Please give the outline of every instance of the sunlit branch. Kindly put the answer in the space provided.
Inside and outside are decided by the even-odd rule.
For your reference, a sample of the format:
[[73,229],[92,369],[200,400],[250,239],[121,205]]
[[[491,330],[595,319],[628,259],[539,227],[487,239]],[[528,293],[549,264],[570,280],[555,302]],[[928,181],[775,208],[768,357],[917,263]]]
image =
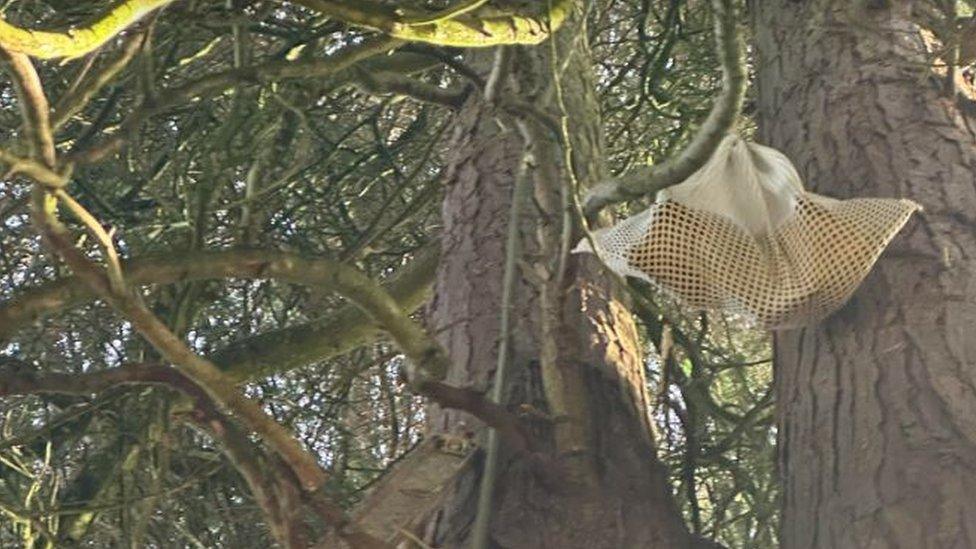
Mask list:
[[91,25],[62,32],[54,32],[25,29],[13,26],[0,18],[0,46],[12,51],[43,59],[80,57],[98,48],[151,12],[173,2],[175,0],[129,0],[120,4]]
[[[279,252],[251,251],[229,251],[189,254],[177,259],[135,262],[124,267],[129,283],[170,282],[218,278],[272,279],[334,291],[352,301],[366,312],[368,319],[344,309],[330,321],[300,327],[291,339],[288,329],[257,336],[217,353],[211,360],[226,365],[228,379],[236,381],[252,378],[261,373],[284,370],[279,361],[293,368],[332,356],[376,335],[379,328],[388,333],[417,369],[411,376],[415,390],[447,407],[465,410],[500,430],[505,437],[511,437],[517,448],[527,447],[526,438],[519,434],[519,422],[505,409],[489,402],[479,393],[451,387],[438,383],[449,364],[444,350],[409,317],[407,311],[382,286],[350,267],[325,259],[315,259]],[[79,303],[94,296],[90,290],[81,295],[72,276],[39,289],[0,309],[0,319],[37,317],[40,309],[59,310],[69,303]],[[390,287],[398,290],[405,303],[417,306],[423,301],[436,260],[436,255],[426,258],[401,284]],[[296,352],[299,360],[288,356]],[[245,359],[240,365],[234,360]]]
[[0,46],[0,57],[4,61],[6,70],[12,79],[24,125],[24,132],[30,151],[31,161],[51,172],[55,172],[56,155],[50,120],[50,108],[40,80],[29,58],[23,54]]
[[[349,2],[330,0],[294,0],[294,2],[352,25],[378,30],[392,37],[407,41],[425,42],[443,46],[462,47],[485,47],[508,44],[537,44],[547,39],[551,29],[558,29],[573,9],[574,0],[558,0],[547,14],[523,14],[494,11],[480,15],[475,12],[485,1],[465,2],[456,7],[432,14],[403,14],[402,10],[368,2]],[[150,13],[169,4],[175,0],[129,0],[120,4],[91,25],[57,32],[20,28],[0,19],[0,47],[41,59],[75,58],[92,52]]]
[[109,281],[116,291],[122,291],[125,285],[121,263],[111,235],[104,228],[98,220],[79,203],[61,188],[53,194],[60,203],[65,205],[68,210],[87,228],[89,232],[103,248],[107,260],[106,271]]
[[723,73],[723,87],[701,127],[687,146],[676,156],[657,166],[649,166],[629,171],[621,176],[591,189],[584,204],[584,213],[590,217],[609,205],[650,195],[685,180],[705,164],[727,133],[732,129],[740,111],[747,83],[747,79],[741,40],[738,32],[732,0],[712,0],[716,46]]
[[464,14],[475,10],[487,3],[489,0],[465,0],[436,13],[408,18],[404,23],[410,26],[415,26],[435,24],[452,19]]
[[424,42],[442,46],[470,48],[514,44],[532,45],[540,43],[549,38],[551,28],[554,32],[569,17],[574,5],[574,0],[560,0],[554,2],[550,12],[533,15],[494,11],[480,15],[471,10],[481,4],[462,3],[459,10],[450,9],[434,15],[402,14],[400,9],[367,2],[350,2],[331,0],[295,0],[296,3],[351,24],[377,30],[404,41]]
[[[240,381],[256,379],[277,372],[282,372],[331,358],[380,339],[384,333],[381,327],[356,306],[347,304],[321,319],[244,338],[215,353],[211,358],[233,378]],[[420,251],[412,262],[403,268],[384,288],[405,313],[412,313],[424,304],[430,296],[439,256],[439,243]]]

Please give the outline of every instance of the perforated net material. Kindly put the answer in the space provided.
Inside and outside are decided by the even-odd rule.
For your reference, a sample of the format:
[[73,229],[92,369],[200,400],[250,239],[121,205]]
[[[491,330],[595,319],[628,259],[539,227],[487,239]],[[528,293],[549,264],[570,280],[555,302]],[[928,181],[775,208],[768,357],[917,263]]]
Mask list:
[[[596,231],[593,236],[602,258],[615,272],[648,280],[675,297],[689,308],[738,312],[765,328],[795,327],[817,321],[846,303],[887,245],[919,206],[908,199],[864,199],[836,200],[804,191],[792,166],[780,152],[729,137],[705,167],[688,180],[659,195],[659,201],[649,209],[610,228]],[[577,250],[589,251],[585,240]]]

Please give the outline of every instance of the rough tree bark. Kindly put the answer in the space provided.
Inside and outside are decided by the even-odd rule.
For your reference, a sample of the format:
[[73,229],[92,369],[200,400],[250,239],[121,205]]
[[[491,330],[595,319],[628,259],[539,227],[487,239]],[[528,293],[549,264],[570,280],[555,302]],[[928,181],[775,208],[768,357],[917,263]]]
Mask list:
[[976,242],[976,137],[972,120],[963,105],[969,101],[945,92],[944,77],[936,75],[912,11],[922,6],[920,1],[880,2],[762,0],[752,4],[759,56],[758,77],[761,140],[784,151],[795,163],[811,189],[835,196],[885,196],[913,198],[926,208],[894,242],[850,304],[818,327],[776,335],[776,361],[780,462],[785,485],[782,544],[785,548],[925,547],[950,548],[976,547]]
[[[493,547],[544,548],[695,547],[673,502],[663,466],[657,461],[649,420],[642,358],[635,327],[627,310],[605,289],[612,286],[593,265],[580,265],[572,255],[559,288],[558,262],[563,208],[558,192],[569,176],[560,168],[562,156],[555,133],[540,126],[530,141],[538,166],[530,172],[533,197],[525,205],[522,225],[523,253],[513,310],[515,328],[507,405],[525,404],[551,417],[537,427],[543,458],[503,451],[490,532]],[[458,116],[445,200],[442,259],[429,320],[454,361],[447,383],[488,389],[495,368],[506,234],[513,183],[526,146],[513,120],[479,97],[471,99]],[[578,24],[559,32],[556,70],[564,70],[562,85],[577,173],[584,186],[602,177],[602,132],[588,47]],[[515,50],[500,93],[548,112],[559,112],[556,90],[552,88],[551,46]],[[442,507],[428,523],[424,540],[436,547],[467,547],[476,506],[480,467],[478,463],[451,488]],[[478,431],[478,423],[454,411],[432,410],[431,429],[435,433],[457,434]],[[486,52],[475,52],[468,57],[487,79],[492,59]]]

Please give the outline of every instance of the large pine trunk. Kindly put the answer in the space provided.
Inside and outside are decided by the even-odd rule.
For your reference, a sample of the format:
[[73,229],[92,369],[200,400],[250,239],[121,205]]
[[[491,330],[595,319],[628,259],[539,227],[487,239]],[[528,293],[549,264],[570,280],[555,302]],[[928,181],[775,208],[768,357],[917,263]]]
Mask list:
[[761,140],[784,151],[796,164],[810,189],[837,197],[869,196],[910,197],[926,208],[896,239],[850,304],[815,328],[781,333],[775,338],[780,463],[785,487],[782,538],[783,548],[854,548],[859,547],[976,548],[976,203],[976,139],[964,99],[947,92],[946,79],[937,75],[912,11],[922,6],[913,1],[765,0],[752,2],[759,57],[758,76]]
[[[625,308],[607,291],[612,285],[591,265],[580,265],[573,255],[562,278],[557,273],[563,221],[560,187],[570,182],[554,132],[539,125],[531,142],[536,165],[529,173],[532,196],[523,207],[521,258],[514,307],[512,367],[506,402],[513,409],[527,404],[541,448],[535,455],[503,449],[490,531],[493,546],[512,548],[671,548],[692,546],[692,539],[675,507],[662,464],[657,459],[648,413],[643,359],[633,321]],[[488,389],[496,366],[505,246],[513,185],[526,145],[512,116],[478,98],[472,99],[458,116],[443,212],[443,254],[429,319],[454,361],[447,380],[454,385]],[[558,70],[565,70],[562,85],[577,173],[584,186],[602,176],[602,131],[587,43],[572,27],[560,30]],[[501,91],[507,99],[533,104],[542,111],[559,112],[558,95],[551,85],[550,45],[516,50]],[[425,541],[436,547],[467,547],[475,511],[481,467],[477,464],[453,485],[441,510],[429,524]],[[430,422],[432,432],[455,435],[480,431],[479,423],[459,413],[434,409]],[[487,77],[492,60],[489,53],[476,52],[467,60]]]

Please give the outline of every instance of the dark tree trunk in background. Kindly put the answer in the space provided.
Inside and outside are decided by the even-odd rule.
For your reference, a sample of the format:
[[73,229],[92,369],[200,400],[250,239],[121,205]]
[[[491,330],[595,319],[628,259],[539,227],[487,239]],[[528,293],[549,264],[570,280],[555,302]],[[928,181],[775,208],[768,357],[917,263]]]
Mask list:
[[868,2],[841,0],[760,0],[752,5],[759,54],[758,75],[761,140],[784,151],[796,164],[810,189],[837,197],[868,196],[909,197],[923,204],[926,213],[915,218],[894,242],[850,304],[818,327],[779,334],[775,340],[780,460],[785,487],[782,541],[784,548],[976,548],[976,178],[976,128],[958,99],[945,91],[944,79],[935,75],[911,10],[920,6],[912,1]]
[[[557,287],[552,258],[557,257],[562,221],[558,187],[567,180],[560,166],[562,154],[551,131],[537,129],[534,147],[538,167],[530,172],[533,196],[523,209],[523,258],[514,305],[515,320],[509,405],[523,403],[555,417],[553,422],[540,422],[537,434],[554,461],[548,464],[504,451],[497,483],[491,534],[495,546],[511,548],[671,548],[692,546],[691,539],[673,502],[663,466],[657,461],[649,420],[642,355],[633,321],[625,308],[607,294],[610,283],[591,272],[581,271],[575,256],[570,259],[564,287]],[[506,236],[513,182],[526,146],[512,118],[475,98],[458,114],[444,206],[443,255],[429,321],[455,362],[447,380],[453,385],[488,389],[495,369]],[[571,28],[559,31],[560,64],[571,54],[563,85],[578,173],[585,185],[601,175],[602,134],[587,43]],[[480,464],[458,480],[441,511],[429,523],[426,540],[435,547],[466,547],[476,509]],[[556,109],[548,45],[517,50],[502,92],[547,110]],[[479,424],[460,413],[432,410],[431,431],[454,434],[477,430]],[[479,51],[468,60],[487,71],[492,55]]]

